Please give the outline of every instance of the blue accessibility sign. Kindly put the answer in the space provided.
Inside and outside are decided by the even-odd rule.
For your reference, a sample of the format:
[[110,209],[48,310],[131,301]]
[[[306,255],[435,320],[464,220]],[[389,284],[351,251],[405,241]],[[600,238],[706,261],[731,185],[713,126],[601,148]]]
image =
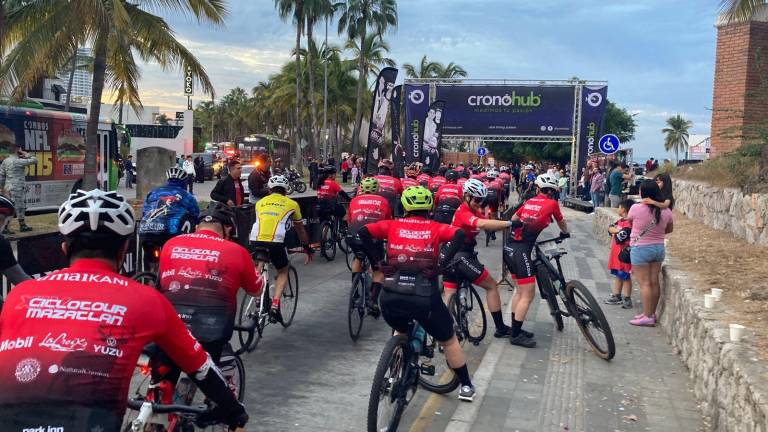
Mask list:
[[616,135],[612,134],[606,134],[601,137],[598,144],[599,149],[602,153],[607,154],[612,154],[619,150],[620,143],[619,139]]
[[486,148],[484,147],[478,147],[477,151],[477,155],[481,157],[484,157],[487,153],[488,152]]

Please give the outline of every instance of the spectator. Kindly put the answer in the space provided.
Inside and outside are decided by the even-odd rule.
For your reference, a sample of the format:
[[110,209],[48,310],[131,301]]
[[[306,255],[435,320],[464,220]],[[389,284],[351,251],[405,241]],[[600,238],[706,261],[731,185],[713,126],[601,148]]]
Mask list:
[[609,186],[610,184],[609,194],[610,206],[616,209],[621,201],[621,196],[623,181],[631,179],[631,175],[624,171],[629,167],[623,163],[615,167],[609,176]]
[[241,172],[241,165],[240,161],[236,159],[232,159],[228,164],[228,175],[219,180],[210,194],[211,199],[224,203],[231,207],[234,206],[239,206],[243,204],[243,186],[240,178]]
[[[665,235],[673,231],[672,211],[647,204],[633,205],[626,218],[631,222],[632,228],[630,237],[632,273],[639,283],[644,311],[629,322],[633,325],[642,326],[656,326],[656,311],[660,297],[660,270],[665,257],[665,246],[664,241]],[[661,191],[654,180],[645,180],[640,186],[640,194],[643,199],[649,198],[657,202],[662,202]]]
[[361,169],[361,164],[359,160],[352,166],[351,171],[351,178],[352,182],[356,184],[359,183],[359,176]]
[[592,172],[593,172],[590,181],[590,194],[594,211],[598,208],[603,201],[603,197],[604,189],[605,178],[599,168],[595,167]]
[[649,198],[642,199],[643,204],[653,205],[662,209],[668,208],[673,209],[675,201],[673,195],[671,178],[668,173],[660,173],[653,179],[659,187],[661,200],[660,203]]
[[[26,205],[26,192],[28,188],[26,181],[26,171],[27,167],[37,164],[38,160],[32,155],[25,151],[17,144],[13,142],[10,147],[10,154],[4,158],[0,164],[0,194],[8,196],[15,204],[15,210],[21,232],[27,232],[33,230],[25,223]],[[11,233],[5,227],[4,232]]]
[[652,157],[645,162],[645,167],[646,173],[652,171],[653,167],[654,160]]
[[568,179],[565,174],[565,173],[562,169],[560,172],[560,176],[558,180],[558,185],[560,189],[559,193],[560,195],[560,202],[564,202],[568,194]]
[[247,183],[249,188],[249,202],[255,204],[258,200],[271,194],[271,192],[267,187],[270,176],[270,164],[268,158],[264,163],[258,164],[254,170],[252,170],[247,179]]
[[205,162],[202,157],[203,156],[198,155],[194,160],[195,173],[195,177],[198,183],[204,183],[205,179]]
[[632,287],[631,274],[632,268],[631,264],[621,262],[618,257],[620,251],[628,245],[631,231],[631,223],[625,218],[635,201],[627,199],[619,203],[618,210],[619,219],[609,226],[608,231],[612,237],[611,247],[608,260],[608,267],[611,274],[615,277],[613,286],[612,293],[605,301],[606,304],[615,305],[621,304],[623,309],[633,309],[631,297]]
[[654,171],[658,170],[659,166],[659,164],[658,160],[652,158],[653,163],[652,166],[652,171]]
[[348,175],[350,167],[349,168],[350,160],[351,156],[344,159],[341,165],[342,177],[342,181],[343,183],[347,183],[348,179]]
[[336,164],[336,161],[334,157],[332,156],[330,156],[327,161],[327,165],[334,166],[335,168]]
[[123,168],[125,175],[126,183],[126,187],[131,189],[134,182],[134,175],[135,167],[132,160],[132,155],[129,154],[126,158],[123,163]]
[[185,160],[182,165],[182,169],[186,172],[187,176],[187,189],[189,193],[193,193],[193,189],[195,177],[195,166],[191,155],[187,155]]
[[590,185],[590,181],[592,173],[592,166],[590,162],[583,170],[581,179],[582,189],[582,199],[585,201],[591,201]]
[[317,182],[318,170],[319,167],[316,159],[312,158],[310,161],[308,168],[309,172],[309,187],[314,190]]

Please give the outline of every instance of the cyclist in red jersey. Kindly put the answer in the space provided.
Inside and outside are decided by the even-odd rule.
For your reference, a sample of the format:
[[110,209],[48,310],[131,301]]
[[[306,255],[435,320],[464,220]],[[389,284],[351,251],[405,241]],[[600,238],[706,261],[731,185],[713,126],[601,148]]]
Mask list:
[[421,164],[417,162],[406,167],[405,171],[406,177],[400,180],[403,188],[406,189],[407,187],[418,186],[420,185],[417,179],[417,177],[421,169]]
[[[448,364],[456,373],[461,383],[459,399],[469,401],[473,399],[476,391],[471,381],[462,349],[453,330],[453,321],[447,308],[441,299],[438,284],[437,270],[451,260],[463,242],[464,236],[463,230],[427,219],[433,204],[432,194],[426,188],[417,186],[407,188],[402,195],[401,201],[406,213],[404,218],[376,222],[363,227],[358,234],[362,240],[372,264],[378,267],[375,250],[370,246],[373,239],[387,240],[387,261],[384,268],[385,278],[380,300],[383,317],[392,328],[400,333],[408,332],[410,320],[417,320],[421,326],[442,345]],[[441,252],[440,244],[451,241]]]
[[512,218],[512,223],[523,225],[511,231],[504,252],[503,258],[518,288],[511,299],[512,321],[512,328],[510,338],[511,344],[529,348],[535,347],[536,342],[532,334],[521,329],[534,295],[535,280],[533,267],[530,259],[532,251],[539,234],[549,225],[552,219],[556,221],[564,238],[569,236],[567,225],[560,210],[559,203],[553,198],[558,189],[557,180],[549,174],[541,174],[535,181],[539,194],[526,201],[515,213]]
[[417,175],[416,180],[420,185],[426,188],[431,190],[431,181],[432,183],[431,169],[428,167],[423,167],[421,173]]
[[430,190],[434,195],[439,188],[447,182],[445,175],[449,169],[443,166],[439,168],[438,174],[432,178],[430,185]]
[[166,242],[162,250],[159,263],[159,290],[172,304],[193,335],[218,364],[224,345],[231,339],[237,308],[237,294],[240,288],[258,299],[264,286],[263,278],[255,269],[248,251],[238,244],[229,240],[234,228],[234,213],[229,207],[217,202],[211,202],[206,210],[201,213],[195,233],[178,236]]
[[[359,230],[365,225],[383,220],[389,220],[393,218],[388,202],[384,197],[377,195],[379,184],[374,176],[363,179],[360,185],[360,194],[350,201],[348,221],[349,225],[347,242],[355,256],[352,263],[352,270],[353,276],[361,271],[361,264],[365,253],[365,249],[361,240],[358,235]],[[374,315],[378,315],[377,300],[384,277],[382,271],[374,271],[372,279],[371,295],[368,299],[369,305]],[[372,262],[380,262],[384,257],[384,248],[383,241],[376,240],[371,247],[376,253]]]
[[374,176],[378,183],[378,190],[377,194],[383,197],[388,201],[390,210],[394,212],[398,205],[400,196],[403,191],[403,187],[399,179],[392,176],[392,170],[394,165],[389,159],[383,159],[379,162],[378,169],[378,175]]
[[339,194],[348,201],[352,200],[349,196],[334,179],[337,171],[334,166],[329,166],[325,168],[326,177],[320,186],[317,191],[318,206],[320,210],[321,215],[325,215],[332,214],[339,218],[343,218],[346,212],[344,208],[338,201]]
[[463,194],[461,186],[457,184],[458,174],[455,170],[448,170],[445,175],[446,183],[439,187],[434,196],[434,204],[433,219],[438,222],[450,224],[453,219],[453,215],[461,203]]
[[170,356],[173,360],[217,406],[202,422],[216,419],[233,427],[242,427],[247,420],[244,407],[237,401],[210,357],[188,331],[168,300],[155,290],[118,274],[135,228],[134,212],[123,197],[113,192],[78,190],[59,209],[58,226],[64,238],[62,250],[71,262],[69,267],[38,279],[20,283],[9,293],[0,319],[0,430],[119,431],[126,407],[130,382],[143,347],[153,341]]
[[461,228],[465,233],[464,242],[457,256],[462,260],[454,272],[447,272],[444,276],[444,299],[446,304],[457,288],[460,277],[486,290],[486,300],[496,328],[495,337],[508,337],[510,328],[504,324],[501,309],[501,301],[497,281],[491,277],[488,271],[479,261],[475,250],[476,242],[475,238],[481,230],[497,231],[505,229],[511,226],[511,222],[487,219],[484,216],[482,211],[488,191],[481,181],[474,179],[470,179],[463,185],[463,201],[456,211],[452,223],[454,227]]

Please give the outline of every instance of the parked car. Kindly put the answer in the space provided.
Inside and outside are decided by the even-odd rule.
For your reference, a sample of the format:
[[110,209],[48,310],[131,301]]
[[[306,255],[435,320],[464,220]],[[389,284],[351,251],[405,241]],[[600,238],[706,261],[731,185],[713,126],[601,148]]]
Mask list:
[[204,180],[212,180],[215,175],[217,175],[214,168],[214,159],[212,154],[208,153],[192,153],[193,160],[199,156],[201,157],[204,163]]
[[255,165],[242,165],[241,170],[241,174],[240,178],[242,181],[244,195],[244,199],[248,197],[250,193],[248,183],[248,178],[251,172],[256,168]]

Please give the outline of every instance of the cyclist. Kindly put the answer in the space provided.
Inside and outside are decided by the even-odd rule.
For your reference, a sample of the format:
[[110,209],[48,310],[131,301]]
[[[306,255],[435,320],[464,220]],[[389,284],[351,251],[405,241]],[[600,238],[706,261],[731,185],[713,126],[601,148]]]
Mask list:
[[273,321],[283,321],[280,312],[280,299],[288,280],[289,261],[284,244],[286,233],[294,226],[306,254],[305,264],[310,263],[314,251],[309,244],[309,239],[305,230],[300,209],[297,202],[285,196],[288,188],[288,180],[282,175],[271,176],[268,182],[268,187],[272,193],[266,197],[259,200],[255,206],[255,220],[249,238],[253,246],[267,251],[270,262],[275,266],[277,273],[275,288],[271,302],[270,314]]
[[[347,213],[344,208],[338,201],[339,194],[348,201],[351,201],[350,197],[335,180],[337,169],[333,166],[329,166],[325,168],[326,177],[318,189],[317,194],[318,203],[321,219],[325,219],[329,215],[333,215],[340,219]],[[287,189],[288,183],[287,178],[285,181],[285,186]]]
[[430,185],[430,191],[434,194],[436,193],[440,186],[444,185],[446,182],[445,176],[449,168],[443,166],[439,168],[438,174],[432,178]]
[[[441,299],[438,284],[437,270],[451,260],[465,239],[461,229],[427,219],[433,204],[432,193],[420,186],[406,188],[402,195],[401,202],[406,213],[403,218],[372,223],[360,229],[358,234],[375,269],[379,269],[373,239],[387,240],[387,262],[384,268],[385,278],[380,303],[385,320],[398,333],[408,332],[410,322],[414,319],[442,345],[448,364],[455,372],[461,383],[459,400],[472,401],[476,392],[470,378],[463,352],[453,329],[453,321],[447,308]],[[451,241],[440,253],[439,244]]]
[[144,202],[141,220],[138,227],[139,239],[143,252],[145,269],[149,267],[152,260],[157,258],[154,251],[159,251],[168,239],[179,234],[193,233],[199,214],[198,202],[192,193],[187,192],[187,173],[182,169],[175,167],[170,167],[166,172],[167,181],[165,185],[157,187],[149,192]]
[[460,250],[456,255],[461,260],[453,272],[447,272],[444,276],[444,299],[446,304],[457,288],[460,277],[486,290],[486,300],[496,328],[494,337],[508,337],[510,328],[504,324],[501,309],[501,301],[497,281],[491,277],[488,271],[479,261],[475,250],[476,242],[475,238],[481,230],[496,231],[505,229],[511,226],[511,222],[487,219],[483,216],[482,209],[485,204],[488,190],[479,179],[470,179],[463,185],[463,201],[457,210],[452,221],[453,226],[461,229],[465,232],[464,241]]
[[418,176],[421,170],[421,163],[415,162],[408,166],[405,170],[406,177],[400,180],[403,188],[415,186],[419,186],[420,184],[417,179]]
[[[4,275],[10,282],[15,285],[31,278],[21,267],[16,260],[13,253],[10,242],[0,234],[0,273]],[[0,194],[0,233],[2,233],[15,215],[15,205],[11,200]],[[0,308],[2,305],[2,300],[0,297]]]
[[[369,177],[362,180],[360,187],[361,194],[352,199],[349,206],[349,228],[347,242],[355,256],[352,263],[352,270],[353,276],[361,271],[361,261],[365,250],[361,240],[357,235],[359,230],[367,224],[384,220],[392,219],[392,212],[386,199],[380,195],[376,195],[379,189],[379,183],[375,177]],[[378,316],[377,301],[384,275],[381,271],[374,271],[368,307],[373,311],[374,316]],[[383,241],[375,241],[372,247],[376,253],[374,262],[380,262],[384,257]]]
[[522,330],[523,323],[534,295],[535,280],[530,257],[538,235],[550,224],[552,218],[556,221],[564,238],[569,236],[567,225],[560,210],[559,203],[553,198],[558,190],[557,181],[554,177],[548,174],[542,174],[535,179],[538,195],[528,200],[516,211],[511,220],[517,225],[522,222],[522,227],[518,227],[511,231],[505,248],[503,258],[518,288],[511,299],[511,311],[512,327],[510,337],[511,344],[529,348],[535,347],[536,342],[532,334]]
[[394,168],[394,164],[389,159],[382,159],[378,165],[378,175],[374,176],[378,183],[378,190],[377,194],[383,197],[388,201],[390,210],[394,212],[398,205],[400,196],[403,191],[403,187],[399,179],[392,176],[392,169]]
[[245,248],[230,240],[235,224],[233,210],[222,203],[214,201],[201,213],[195,233],[177,236],[167,241],[162,250],[159,266],[159,289],[172,304],[195,338],[203,344],[203,348],[210,354],[214,362],[218,363],[224,347],[232,336],[237,308],[237,293],[241,287],[252,296],[259,297],[264,284],[261,274],[256,272],[249,253]]
[[242,427],[247,420],[244,407],[237,401],[210,357],[190,334],[167,299],[155,290],[118,274],[135,227],[133,210],[123,197],[113,192],[79,190],[63,203],[58,213],[58,228],[63,237],[62,250],[71,262],[70,267],[37,279],[21,283],[11,291],[0,316],[0,338],[3,348],[0,355],[0,430],[118,431],[125,411],[130,382],[143,347],[150,342],[156,342],[217,406],[201,421],[217,420],[233,427]]
[[498,178],[502,181],[503,185],[502,205],[502,209],[505,210],[507,206],[511,191],[511,183],[512,177],[509,172],[509,168],[506,166],[502,166],[499,171]]
[[419,184],[424,187],[431,190],[431,184],[432,180],[431,171],[430,167],[427,166],[422,169],[420,174],[417,175],[416,179]]
[[445,175],[446,183],[438,188],[434,196],[434,206],[433,219],[438,222],[450,224],[453,219],[454,213],[461,203],[463,194],[461,186],[457,184],[458,174],[455,170],[448,170]]

